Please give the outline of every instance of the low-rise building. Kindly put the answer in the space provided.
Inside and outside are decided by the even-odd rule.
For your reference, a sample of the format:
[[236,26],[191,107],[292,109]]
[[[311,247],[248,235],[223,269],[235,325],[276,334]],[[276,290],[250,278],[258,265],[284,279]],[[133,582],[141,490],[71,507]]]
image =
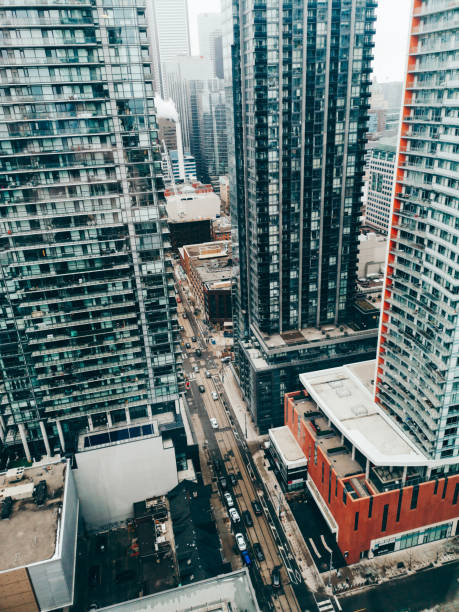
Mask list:
[[12,471],[0,474],[0,493],[1,509],[0,532],[0,608],[3,612],[30,612],[60,609],[73,604],[78,514],[78,499],[72,471],[67,460],[58,461],[18,470],[12,476]]
[[213,324],[223,325],[225,321],[230,321],[232,316],[231,303],[232,271],[231,244],[228,240],[198,244],[186,245],[179,249],[182,266],[187,276],[196,304],[203,312],[207,321]]
[[165,190],[166,204],[166,210],[170,232],[172,248],[176,250],[186,244],[194,244],[211,240],[211,224],[220,214],[220,198],[213,190],[211,185],[195,181],[181,185],[176,185],[175,189],[170,188]]
[[268,452],[277,468],[283,484],[287,491],[303,488],[307,477],[307,460],[299,444],[287,425],[282,427],[274,428],[269,430],[269,445]]
[[205,580],[189,584],[155,594],[103,608],[105,612],[145,612],[153,610],[157,612],[169,612],[173,610],[192,610],[196,612],[253,612],[260,612],[255,594],[247,568],[243,568],[238,570]]
[[212,227],[211,231],[213,240],[231,240],[231,221],[230,217],[226,216],[222,216],[212,221]]
[[457,534],[459,492],[459,475],[453,471],[447,475],[439,469],[439,465],[414,444],[402,428],[375,403],[373,394],[375,361],[367,361],[330,369],[300,374],[300,380],[305,390],[286,394],[285,399],[285,422],[303,450],[308,463],[308,488],[331,529],[336,535],[338,545],[347,563],[354,563],[365,557],[372,557],[453,536]]

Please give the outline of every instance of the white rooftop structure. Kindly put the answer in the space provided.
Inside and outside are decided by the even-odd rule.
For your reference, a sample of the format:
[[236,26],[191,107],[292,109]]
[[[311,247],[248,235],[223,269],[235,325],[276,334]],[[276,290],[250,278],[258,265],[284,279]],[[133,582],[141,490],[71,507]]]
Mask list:
[[282,426],[280,427],[269,429],[269,437],[271,442],[275,447],[284,463],[289,469],[297,467],[302,467],[307,465],[307,460],[304,453],[288,426]]
[[220,197],[214,192],[201,192],[197,191],[190,185],[184,185],[181,189],[179,193],[166,196],[166,209],[169,222],[181,222],[208,219],[216,219],[220,214]]
[[368,459],[376,466],[426,466],[435,467],[436,462],[428,459],[421,450],[417,448],[398,425],[373,401],[373,379],[375,372],[375,361],[372,360],[324,370],[300,374],[300,381],[324,414],[343,435]]
[[101,610],[108,611],[114,611],[145,612],[149,611],[160,612],[179,612],[192,610],[196,612],[260,612],[247,568],[243,568],[230,573],[165,591],[133,600],[113,605]]

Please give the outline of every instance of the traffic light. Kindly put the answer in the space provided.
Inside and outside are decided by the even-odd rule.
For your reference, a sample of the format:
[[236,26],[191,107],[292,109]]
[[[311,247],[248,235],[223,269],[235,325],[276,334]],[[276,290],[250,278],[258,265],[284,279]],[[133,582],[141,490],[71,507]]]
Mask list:
[[190,387],[190,382],[188,381],[186,381],[185,386],[186,389],[189,389]]

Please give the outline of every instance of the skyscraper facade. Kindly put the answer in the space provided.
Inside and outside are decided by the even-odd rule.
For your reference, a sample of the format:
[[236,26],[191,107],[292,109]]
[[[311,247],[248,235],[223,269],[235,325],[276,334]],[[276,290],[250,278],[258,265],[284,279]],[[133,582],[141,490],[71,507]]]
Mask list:
[[222,52],[222,13],[203,13],[198,16],[199,54],[212,62],[214,77],[219,78],[223,78]]
[[415,0],[414,4],[397,167],[379,344],[376,401],[400,423],[426,455],[432,458],[456,461],[459,454],[458,424],[459,420],[458,316],[459,208],[458,149],[457,136],[459,91],[458,84],[458,5],[444,0]]
[[174,409],[177,398],[180,357],[168,232],[165,219],[161,158],[157,136],[145,2],[141,0],[76,0],[70,5],[62,0],[49,0],[46,5],[34,0],[0,7],[0,435],[6,445],[22,441],[26,454],[53,450],[54,443],[64,450],[74,450],[76,434],[83,428],[126,421]]
[[[353,315],[365,139],[367,125],[375,1],[371,0],[320,1],[305,3],[301,0],[282,2],[267,0],[252,5],[242,0],[225,0],[225,69],[233,127],[230,160],[235,273],[234,318],[237,356],[240,366],[241,383],[257,423],[282,422],[281,396],[295,384],[297,374],[289,366],[310,359],[317,368],[318,361],[343,358],[360,358],[375,346],[375,331],[345,329]],[[279,405],[278,416],[273,421],[267,412],[260,421],[256,405],[266,412],[270,404]],[[256,370],[263,371],[264,381],[254,374]]]
[[152,61],[155,91],[159,92],[162,97],[166,97],[166,89],[163,71],[163,65],[179,54],[188,56],[191,54],[187,0],[147,0],[148,21],[153,51]]

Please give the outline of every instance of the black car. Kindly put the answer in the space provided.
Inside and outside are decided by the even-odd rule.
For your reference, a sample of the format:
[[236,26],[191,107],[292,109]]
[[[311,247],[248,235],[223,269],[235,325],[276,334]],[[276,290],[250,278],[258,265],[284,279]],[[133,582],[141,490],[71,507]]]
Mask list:
[[275,589],[280,589],[281,587],[281,580],[279,568],[278,569],[277,567],[273,569],[271,574],[272,586]]
[[260,544],[257,542],[256,541],[253,545],[253,549],[256,559],[260,562],[266,559],[265,558],[265,557]]
[[194,336],[192,336],[191,339],[192,342],[196,342],[196,337]]
[[180,333],[181,332],[185,331],[184,330],[184,327],[183,326],[179,326]]
[[200,350],[199,348],[195,350],[196,357],[197,355],[199,358],[202,354],[201,348]]
[[187,313],[185,312],[183,312],[183,315],[182,315],[184,319],[187,319]]
[[244,521],[247,527],[252,527],[253,525],[253,521],[250,512],[247,510],[246,509],[243,513],[243,515]]
[[198,388],[201,393],[205,393],[205,386],[203,385],[199,385]]
[[185,345],[186,348],[189,349],[191,348],[191,344],[187,342]]
[[237,485],[238,481],[236,475],[231,473],[229,476],[231,484],[233,487]]
[[255,500],[251,502],[252,504],[252,506],[256,516],[260,516],[263,512],[262,508],[259,502]]
[[227,481],[225,477],[221,477],[220,480],[220,484],[222,489],[225,490],[227,489]]

